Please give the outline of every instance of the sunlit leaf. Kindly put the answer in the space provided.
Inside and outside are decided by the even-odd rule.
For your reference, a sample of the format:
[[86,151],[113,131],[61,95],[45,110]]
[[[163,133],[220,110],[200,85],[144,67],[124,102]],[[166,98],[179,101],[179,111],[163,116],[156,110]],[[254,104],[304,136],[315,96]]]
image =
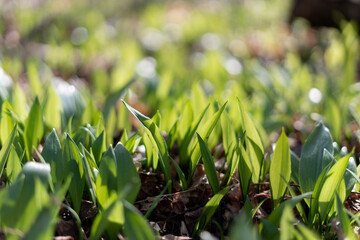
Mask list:
[[[201,137],[205,141],[207,141],[209,137],[219,120],[227,104],[227,102],[209,119],[208,119],[202,127],[197,132]],[[191,152],[191,158],[189,170],[188,181],[192,178],[194,172],[197,164],[200,159],[201,152],[198,141],[194,141],[191,147],[190,146]]]
[[[148,134],[149,137],[151,141],[154,146],[156,145],[159,151],[158,153],[159,155],[159,163],[161,168],[164,173],[166,181],[167,181],[171,180],[170,165],[168,154],[167,146],[165,141],[161,134],[160,130],[154,122],[149,118],[145,116],[135,109],[133,108],[124,101],[123,102],[129,111],[135,116],[151,135]],[[171,192],[171,188],[168,188],[169,192]]]
[[126,235],[129,240],[149,240],[153,239],[155,240],[155,237],[151,227],[150,227],[148,223],[142,215],[133,205],[128,202],[124,200],[123,202],[124,208],[124,214],[125,218],[124,229]]
[[29,61],[27,65],[27,73],[31,88],[34,95],[35,96],[39,96],[41,99],[42,97],[43,91],[42,84],[39,78],[38,73],[37,67],[35,62],[33,61]]
[[93,142],[91,147],[93,152],[96,163],[99,164],[100,162],[101,156],[104,151],[105,153],[106,147],[106,142],[104,130]]
[[13,91],[13,99],[12,103],[13,103],[14,112],[19,116],[21,120],[25,120],[25,117],[26,119],[28,113],[26,100],[26,96],[24,92],[21,88],[19,84],[15,84]]
[[2,171],[3,173],[4,168],[9,156],[11,149],[11,147],[13,143],[17,130],[17,126],[16,124],[13,128],[12,132],[11,132],[6,141],[3,145],[0,151],[0,178],[2,175]]
[[199,127],[200,123],[201,123],[209,107],[209,105],[200,113],[202,114],[198,115],[196,119],[192,122],[183,138],[179,138],[179,145],[180,151],[179,149],[180,162],[180,166],[184,169],[188,168],[188,163],[189,159],[188,152],[189,147],[191,147],[190,143]]
[[14,147],[12,146],[10,151],[8,160],[6,166],[6,173],[10,183],[14,182],[18,175],[21,171],[22,166],[21,165],[20,159],[17,154]]
[[287,187],[287,184],[290,180],[291,170],[290,147],[289,143],[283,128],[282,132],[276,144],[275,150],[273,154],[272,161],[270,167],[270,184],[273,202],[274,202],[275,206],[279,203],[279,201],[283,196]]
[[116,165],[115,154],[113,148],[110,146],[107,150],[103,155],[99,166],[99,172],[96,179],[96,193],[98,202],[103,209],[107,202],[110,197],[112,192],[116,192],[117,190],[116,171]]
[[26,152],[27,160],[30,160],[33,147],[33,145],[36,149],[40,141],[43,136],[44,130],[43,119],[41,107],[38,98],[36,97],[32,105],[27,120],[26,118],[25,127],[25,148]]
[[349,155],[342,158],[332,166],[326,175],[318,198],[319,210],[321,219],[324,219],[325,216],[330,209],[332,203],[333,203],[335,196],[335,192],[340,185],[340,184],[343,179],[343,178],[350,155]]
[[1,107],[0,126],[0,136],[1,144],[3,145],[6,143],[5,142],[10,135],[16,123],[15,123],[14,119],[12,119],[10,112],[12,111],[12,107],[11,106],[7,100],[5,100]]

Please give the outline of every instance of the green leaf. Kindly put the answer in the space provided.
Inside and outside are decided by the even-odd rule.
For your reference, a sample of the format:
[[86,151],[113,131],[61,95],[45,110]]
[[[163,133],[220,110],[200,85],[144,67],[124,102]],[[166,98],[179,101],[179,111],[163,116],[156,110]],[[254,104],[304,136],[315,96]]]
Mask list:
[[354,175],[356,176],[357,171],[357,167],[355,161],[356,160],[352,157],[350,157],[349,160],[347,167],[347,169],[344,176],[345,184],[346,184],[346,188],[347,196],[351,192],[356,182],[356,177],[355,179]]
[[170,157],[169,157],[172,162],[173,166],[174,166],[180,181],[181,186],[183,191],[186,190],[187,190],[188,187],[186,178],[184,173],[180,167],[176,162],[175,160],[174,160]]
[[287,183],[290,181],[291,171],[290,147],[289,143],[283,128],[282,132],[276,144],[276,147],[273,155],[269,173],[270,177],[270,184],[272,196],[273,201],[275,206],[279,203],[284,194],[287,187]]
[[178,142],[179,140],[179,145],[181,146],[183,142],[189,134],[190,129],[191,131],[191,126],[193,122],[193,110],[192,105],[190,100],[188,100],[181,115],[179,123],[179,129],[178,134],[179,132],[179,137]]
[[228,185],[231,183],[232,179],[235,174],[239,164],[239,151],[237,151],[238,145],[237,141],[230,145],[229,153],[228,153],[230,160],[230,166],[227,172],[226,173],[225,177],[222,182],[223,183],[225,183],[226,179],[227,179],[226,185]]
[[293,227],[294,221],[294,217],[292,208],[288,205],[286,205],[283,211],[283,214],[280,221],[280,230],[281,228],[280,235],[280,240],[284,240],[293,239],[294,231],[294,225]]
[[108,143],[112,143],[113,138],[116,128],[116,112],[114,107],[113,109],[111,109],[106,119],[105,125],[105,129],[104,129],[106,134],[107,140]]
[[262,142],[254,123],[251,119],[249,115],[245,110],[243,105],[238,98],[238,105],[240,110],[242,126],[242,132],[246,132],[245,145],[246,143],[246,153],[248,157],[243,159],[248,160],[247,164],[250,168],[252,173],[252,181],[257,184],[260,180],[261,165],[264,159],[264,152]]
[[291,179],[293,180],[295,184],[299,184],[299,170],[300,160],[298,156],[294,153],[291,151],[290,150],[291,160]]
[[151,139],[151,136],[147,135],[149,134],[145,132],[143,136],[142,135],[142,140],[145,147],[146,153],[146,166],[148,169],[152,166],[155,172],[157,170],[158,164],[158,154],[156,151],[158,150],[156,145],[154,146]]
[[231,186],[228,186],[223,189],[217,193],[208,201],[203,210],[195,226],[194,232],[193,235],[194,236],[198,235],[202,230],[204,230],[207,225],[210,221],[213,215],[218,207],[220,203],[220,202],[227,192],[230,190]]
[[32,105],[27,119],[26,120],[25,125],[25,129],[24,133],[25,137],[25,148],[26,152],[27,160],[30,160],[33,147],[33,145],[36,149],[44,133],[44,129],[42,112],[40,104],[38,98],[36,97]]
[[134,79],[130,81],[124,86],[115,92],[108,96],[104,104],[103,115],[105,120],[107,120],[108,116],[109,116],[110,110],[115,108],[115,106],[120,99],[125,93],[135,80]]
[[169,134],[168,138],[166,142],[168,149],[172,149],[173,146],[175,142],[178,132],[179,125],[179,121],[176,121],[174,125],[171,128],[169,132]]
[[9,155],[8,160],[6,166],[6,171],[7,177],[10,183],[14,182],[18,175],[21,171],[22,168],[20,160],[15,150],[15,148],[16,147],[12,146]]
[[47,163],[49,163],[51,167],[51,173],[52,179],[54,183],[61,183],[64,177],[64,164],[62,156],[62,151],[59,139],[56,133],[55,129],[54,128],[46,139],[43,149],[43,150],[41,154]]
[[101,163],[100,162],[101,157],[102,153],[106,151],[106,143],[105,134],[103,130],[101,133],[95,140],[92,144],[92,146],[91,146],[94,157],[97,164]]
[[267,220],[272,224],[277,227],[280,225],[282,215],[285,207],[289,205],[291,209],[295,207],[297,203],[298,203],[305,198],[311,196],[312,192],[307,192],[309,193],[302,194],[287,200],[283,202],[275,208],[274,209],[271,213]]
[[302,236],[302,239],[307,240],[316,240],[321,239],[317,234],[310,229],[304,225],[300,223],[297,226],[298,229]]
[[[223,138],[222,136],[224,149],[226,155],[232,151],[229,150],[233,147],[230,147],[237,141],[235,132],[233,126],[233,125],[227,112],[226,111],[222,114],[221,119],[221,123]],[[231,164],[231,157],[229,160],[228,158],[226,159],[229,164]]]
[[27,116],[28,112],[27,108],[26,95],[18,83],[16,83],[13,90],[13,95],[12,104],[14,108],[14,111],[17,115],[23,122]]
[[69,189],[69,193],[72,200],[74,210],[79,213],[85,182],[84,173],[84,169],[82,157],[78,148],[75,143],[67,133],[65,137],[63,153],[63,157],[65,164],[65,176],[72,176],[72,178]]
[[31,86],[32,92],[35,95],[33,96],[38,96],[41,98],[42,98],[43,90],[42,84],[39,78],[38,74],[37,67],[34,61],[29,61],[27,65],[27,68],[28,78]]
[[81,123],[81,119],[84,108],[84,101],[82,96],[78,89],[73,85],[68,83],[62,79],[56,78],[54,89],[60,98],[63,111],[62,114],[62,130],[67,129],[68,134],[71,134],[71,125],[75,126],[79,126]]
[[138,137],[137,133],[134,134],[125,142],[124,143],[125,148],[131,153],[129,154],[133,154],[135,152],[138,145],[140,141],[140,138],[136,138]]
[[337,217],[339,221],[340,225],[340,229],[342,229],[347,239],[355,240],[358,239],[354,233],[353,227],[351,225],[348,217],[344,208],[343,203],[338,194],[336,192],[336,206],[338,217]]
[[329,132],[326,127],[322,124],[318,124],[314,131],[311,134],[306,141],[303,147],[300,160],[299,171],[299,181],[301,188],[302,192],[308,192],[313,190],[315,186],[317,180],[323,170],[324,165],[323,161],[323,157],[324,149],[328,150],[331,155],[333,154],[333,150],[332,139]]
[[45,123],[47,127],[52,128],[59,129],[61,126],[61,117],[62,107],[60,98],[53,89],[54,88],[50,87],[48,89],[48,93],[47,100],[45,105],[44,110]]
[[240,110],[242,125],[242,129],[244,133],[246,130],[246,133],[249,139],[251,139],[254,144],[257,145],[262,154],[264,154],[264,152],[262,142],[259,134],[256,128],[254,123],[251,119],[249,115],[245,110],[239,99],[238,100],[238,105]]
[[30,229],[26,234],[23,239],[26,240],[30,240],[34,239],[41,240],[47,240],[52,238],[54,233],[56,220],[56,211],[54,215],[54,210],[48,207],[41,210]]
[[139,211],[131,204],[125,200],[123,200],[124,212],[125,219],[124,228],[125,234],[128,240],[150,240],[152,239],[155,240],[155,237],[152,229],[149,225],[148,223]]
[[260,149],[258,145],[251,140],[246,133],[245,138],[246,151],[243,147],[242,155],[243,153],[243,158],[246,162],[247,165],[251,171],[251,177],[253,182],[255,183],[259,183],[261,174],[261,163],[263,160],[264,155],[263,154]]
[[[206,141],[207,141],[209,137],[219,120],[227,104],[227,101],[211,118],[207,120],[205,124],[201,127],[197,133]],[[192,145],[192,147],[190,147],[191,151],[191,157],[189,173],[188,178],[188,182],[190,181],[193,175],[197,165],[200,159],[201,153],[201,152],[198,141],[194,141]]]
[[0,126],[0,136],[1,144],[4,145],[5,145],[5,141],[7,140],[10,135],[10,134],[16,123],[11,116],[10,112],[12,111],[12,107],[11,106],[7,100],[5,100],[1,107]]
[[161,116],[159,111],[155,112],[157,113],[152,117],[153,122],[160,128],[161,124]]
[[317,200],[318,201],[319,211],[321,219],[324,219],[326,215],[330,209],[332,205],[333,201],[335,197],[335,191],[339,188],[340,184],[343,179],[346,168],[347,165],[350,157],[350,154],[341,159],[333,165],[327,173],[325,177],[324,182],[321,188],[319,196]]
[[250,182],[252,177],[252,173],[251,168],[249,165],[250,161],[246,152],[244,148],[244,143],[246,136],[244,133],[239,143],[240,147],[237,147],[237,154],[239,157],[239,163],[238,170],[240,183],[242,196],[247,196],[248,194]]
[[17,126],[16,124],[13,128],[12,132],[11,132],[6,141],[3,145],[0,151],[0,178],[2,175],[2,171],[3,173],[4,168],[9,156],[11,149],[11,147],[15,138],[15,137],[17,130]]
[[338,141],[340,141],[340,136],[342,124],[342,115],[341,110],[338,104],[333,99],[329,98],[326,99],[325,110],[326,118],[328,123],[329,123],[331,131],[334,134],[334,138]]
[[209,104],[202,112],[192,123],[190,127],[188,128],[186,133],[183,138],[179,138],[179,148],[180,162],[180,166],[185,170],[188,166],[189,157],[188,154],[188,150],[191,142],[203,118],[209,107]]
[[85,124],[85,125],[80,127],[75,133],[73,137],[74,142],[79,146],[80,146],[80,143],[86,147],[88,149],[90,149],[90,147],[95,140],[96,138],[95,134],[95,130],[89,124]]
[[116,165],[115,154],[113,148],[110,146],[107,150],[103,155],[100,164],[99,168],[99,172],[96,179],[96,192],[97,198],[99,205],[103,208],[105,207],[110,197],[112,192],[116,192],[117,190],[116,169]]
[[94,183],[93,178],[93,172],[88,161],[88,159],[86,156],[86,149],[80,142],[82,154],[81,156],[82,158],[82,163],[84,167],[84,175],[86,183],[88,188],[87,189],[90,195],[92,201],[95,206],[96,204],[96,196]]
[[[227,112],[226,111],[222,114],[221,118],[222,136],[224,149],[227,163],[228,163],[230,167],[226,176],[227,178],[227,184],[229,184],[232,179],[232,177],[235,173],[238,166],[239,157],[238,156],[236,150],[238,144],[237,141],[236,134],[234,130],[233,125]],[[226,181],[226,177],[225,179],[222,181]]]
[[216,170],[214,162],[210,152],[206,144],[200,136],[201,135],[197,134],[197,137],[201,151],[201,153],[205,170],[206,175],[213,192],[215,195],[220,189],[219,181],[218,179]]
[[126,148],[120,143],[118,143],[114,150],[116,161],[116,167],[117,171],[116,175],[118,192],[122,191],[129,182],[134,184],[132,186],[132,191],[124,198],[131,203],[134,203],[141,186],[139,175],[132,158],[130,154]]
[[96,240],[101,238],[101,236],[105,230],[109,220],[110,215],[112,214],[117,204],[117,201],[112,201],[105,209],[98,214],[97,215],[95,218],[91,228],[90,237],[91,240]]
[[248,214],[243,211],[242,210],[236,218],[234,223],[232,224],[230,232],[230,240],[246,239],[247,240],[259,240],[260,238],[257,233],[257,230],[252,223],[252,219]]
[[[160,167],[164,173],[165,177],[166,182],[167,181],[171,180],[170,164],[169,159],[167,147],[166,143],[164,139],[161,134],[160,130],[154,122],[149,118],[145,116],[122,100],[127,109],[134,115],[145,128],[149,133],[148,135],[153,145],[153,146],[157,146],[158,150]],[[168,191],[171,192],[171,188],[169,188]]]

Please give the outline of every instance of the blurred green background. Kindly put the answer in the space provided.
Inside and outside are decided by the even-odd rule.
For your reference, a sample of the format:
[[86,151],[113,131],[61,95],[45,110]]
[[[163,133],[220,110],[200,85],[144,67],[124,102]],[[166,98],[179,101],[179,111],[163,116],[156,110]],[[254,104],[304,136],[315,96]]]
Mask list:
[[[223,1],[118,1],[108,0],[102,1],[34,0],[12,1],[1,0],[0,39],[0,64],[5,73],[0,73],[2,89],[0,99],[15,99],[13,95],[26,93],[25,102],[30,103],[37,94],[45,107],[50,91],[55,91],[61,98],[60,109],[73,104],[73,112],[68,109],[68,118],[77,112],[82,124],[87,119],[82,112],[104,107],[109,96],[116,95],[127,83],[132,83],[125,97],[137,109],[151,117],[159,110],[162,116],[161,130],[169,131],[181,113],[187,101],[192,101],[195,116],[210,102],[218,101],[222,103],[230,99],[229,112],[235,127],[239,128],[237,107],[231,107],[237,97],[246,103],[247,109],[253,116],[262,131],[270,133],[284,125],[292,132],[309,132],[317,121],[324,121],[331,130],[335,140],[349,142],[356,134],[360,115],[358,73],[358,31],[355,23],[339,21],[339,29],[329,28],[312,29],[305,19],[296,19],[293,23],[288,23],[293,3],[281,0]],[[105,121],[111,121],[110,131],[116,131],[123,128],[131,130],[131,121],[120,103],[117,108],[104,113]],[[69,100],[68,96],[75,88],[80,92],[79,96]],[[6,74],[10,76],[12,83],[7,88]],[[271,140],[271,136],[264,140],[266,144]],[[21,116],[21,105],[17,110]],[[44,89],[41,85],[53,87]]]

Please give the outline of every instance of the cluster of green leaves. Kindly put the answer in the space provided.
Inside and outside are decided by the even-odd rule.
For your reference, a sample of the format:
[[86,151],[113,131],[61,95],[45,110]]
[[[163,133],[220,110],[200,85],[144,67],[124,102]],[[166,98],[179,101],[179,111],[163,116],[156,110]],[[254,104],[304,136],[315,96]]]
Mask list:
[[[164,173],[168,193],[172,191],[172,181],[179,181],[184,191],[192,184],[192,177],[198,164],[203,163],[208,181],[214,195],[206,204],[194,230],[194,235],[200,234],[210,222],[222,199],[231,188],[234,175],[238,171],[242,196],[246,199],[250,190],[250,183],[257,184],[263,182],[268,172],[270,177],[270,185],[273,210],[268,218],[261,219],[259,230],[254,232],[255,236],[270,239],[278,237],[316,238],[317,234],[326,237],[334,235],[335,231],[330,223],[335,218],[342,220],[341,229],[348,238],[355,237],[346,211],[342,205],[358,180],[357,167],[351,155],[339,150],[333,141],[328,130],[323,124],[319,124],[305,142],[300,158],[290,151],[289,141],[282,130],[271,159],[266,159],[262,138],[255,123],[239,99],[231,100],[221,106],[213,101],[194,117],[193,102],[188,100],[183,112],[167,134],[166,141],[160,129],[162,118],[159,112],[151,119],[141,113],[123,101],[124,105],[141,124],[137,133],[128,138],[126,130],[122,133],[121,142],[114,147],[109,143],[103,119],[107,111],[99,112],[93,104],[84,105],[82,114],[66,116],[74,107],[67,99],[61,99],[61,92],[57,93],[50,87],[45,92],[49,97],[35,97],[28,112],[18,112],[15,103],[21,100],[14,87],[11,98],[5,100],[2,105],[0,123],[1,135],[0,167],[7,186],[0,191],[3,197],[0,208],[1,229],[9,238],[21,236],[40,239],[39,232],[33,231],[45,220],[47,224],[43,232],[44,239],[51,235],[58,220],[57,214],[61,206],[67,207],[77,220],[83,198],[90,199],[100,210],[94,221],[91,232],[91,238],[97,239],[104,233],[110,237],[116,235],[119,231],[131,239],[154,239],[154,234],[143,215],[133,206],[140,188],[140,179],[131,154],[135,152],[139,144],[144,145],[147,157],[142,162],[144,168]],[[221,137],[228,167],[224,173],[224,178],[220,181],[215,167],[216,151],[214,157],[211,150],[219,141]],[[57,99],[63,109],[59,113],[58,132],[48,126],[47,104],[50,98]],[[260,205],[254,207],[246,200],[240,223],[249,217],[253,216]],[[233,110],[238,112],[240,127],[237,131],[230,116]],[[16,212],[19,201],[23,202],[23,207],[15,217],[9,217],[9,213]],[[169,154],[177,143],[178,159],[172,159]],[[109,101],[113,109],[117,100],[125,90],[121,89],[114,99]],[[294,189],[289,184],[290,180],[299,186],[300,195],[296,196]],[[302,218],[297,220],[291,212],[295,207]],[[77,95],[81,101],[81,95],[74,86],[68,85]],[[247,224],[241,227],[246,231],[253,232],[252,227]],[[171,177],[171,164],[177,172],[176,178]],[[284,202],[284,195],[288,192],[294,197]],[[45,140],[40,155],[37,144]],[[33,212],[28,218],[26,213],[28,208]],[[38,196],[44,196],[40,202],[36,203]],[[84,123],[88,118],[92,124]]]
[[[29,111],[19,107],[25,107],[27,102],[24,98],[24,94],[17,84],[13,89],[2,88],[3,92],[8,91],[10,97],[5,99],[1,104],[0,131],[1,150],[0,155],[0,177],[5,180],[6,186],[1,190],[2,198],[0,216],[0,230],[10,239],[16,239],[20,236],[30,239],[49,239],[54,233],[54,228],[59,220],[58,213],[61,206],[67,208],[78,221],[79,227],[78,234],[81,234],[80,221],[78,215],[83,199],[89,199],[100,209],[100,213],[94,221],[91,234],[91,239],[98,239],[105,231],[110,237],[120,231],[130,238],[135,239],[151,239],[155,236],[148,224],[140,213],[131,205],[136,199],[140,186],[139,176],[131,155],[139,143],[135,135],[128,138],[124,133],[122,139],[123,145],[119,143],[114,147],[107,143],[107,139],[103,117],[108,109],[115,105],[117,99],[121,96],[125,89],[121,89],[117,94],[109,97],[102,114],[91,104],[84,106],[82,95],[75,87],[59,80],[56,92],[52,84],[42,89],[35,71],[30,82],[33,91],[40,95],[33,100]],[[140,224],[142,232],[132,230]]]
[[[284,36],[283,20],[288,6],[280,0],[262,1],[233,5],[230,1],[214,7],[189,3],[177,6],[149,2],[140,6],[131,1],[107,2],[94,7],[83,0],[79,0],[70,7],[57,1],[51,1],[41,6],[29,4],[6,5],[0,27],[3,36],[16,30],[22,41],[12,43],[4,40],[4,48],[0,53],[0,174],[6,185],[0,192],[0,228],[10,238],[49,239],[56,224],[59,207],[67,207],[76,219],[83,199],[91,200],[101,210],[94,222],[91,237],[95,239],[105,232],[111,238],[118,230],[131,239],[151,239],[153,234],[145,219],[133,206],[141,183],[131,157],[139,145],[145,145],[145,157],[141,162],[144,169],[163,173],[167,183],[167,191],[172,192],[171,181],[179,181],[183,190],[191,187],[193,174],[199,163],[203,163],[208,180],[214,195],[207,204],[194,230],[195,234],[200,234],[210,222],[222,199],[232,186],[233,177],[238,173],[242,196],[246,199],[252,185],[262,183],[269,172],[273,211],[269,217],[261,220],[260,228],[254,228],[250,223],[260,205],[254,207],[247,200],[230,236],[235,239],[240,233],[253,238],[305,238],[330,237],[340,231],[349,238],[354,238],[352,230],[358,219],[343,208],[344,201],[359,180],[357,174],[359,170],[350,154],[338,148],[323,124],[317,126],[304,145],[300,158],[290,151],[289,142],[283,129],[272,155],[266,150],[270,143],[269,134],[283,126],[291,131],[295,129],[308,134],[308,116],[314,120],[323,122],[330,128],[335,141],[353,138],[348,123],[353,120],[360,126],[359,85],[356,81],[359,41],[356,27],[351,23],[342,24],[341,31],[331,30],[320,32],[322,46],[303,46],[309,31],[307,25],[300,21],[293,23],[290,36]],[[220,182],[215,166],[218,152],[213,153],[214,147],[221,141],[227,167]],[[90,87],[80,86],[85,83],[76,78],[70,83],[54,77],[52,71],[65,78],[79,74],[90,83]],[[137,101],[146,102],[150,114],[159,110],[151,119],[135,109]],[[134,133],[128,109],[141,125]],[[28,80],[29,92],[18,81],[23,73]],[[289,180],[299,186],[300,197],[295,195],[294,186],[289,186]],[[335,230],[330,223],[336,218],[341,222]],[[263,25],[270,20],[279,24],[270,28]],[[171,178],[171,166],[176,169],[177,177]],[[252,46],[258,37],[262,42],[261,46]],[[127,7],[132,7],[138,14],[136,18]],[[18,51],[23,48],[32,55],[28,56]],[[293,208],[298,211],[301,219],[294,217]],[[160,36],[160,40],[155,43],[148,40]],[[284,194],[294,196],[283,202]],[[122,106],[119,100],[123,96],[125,100]],[[119,138],[122,144],[112,141]],[[134,22],[139,26],[133,30]],[[174,9],[182,14],[174,14]]]

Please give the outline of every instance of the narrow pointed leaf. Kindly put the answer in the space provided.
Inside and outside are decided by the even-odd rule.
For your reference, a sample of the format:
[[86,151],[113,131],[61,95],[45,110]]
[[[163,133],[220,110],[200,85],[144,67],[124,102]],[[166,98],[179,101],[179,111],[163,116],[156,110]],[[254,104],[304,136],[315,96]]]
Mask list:
[[338,194],[336,194],[336,205],[338,217],[337,217],[339,221],[340,225],[340,230],[341,228],[343,232],[347,239],[355,240],[358,239],[354,233],[354,231],[351,225],[348,217],[344,208],[343,203],[340,198]]
[[0,151],[0,178],[2,175],[2,171],[3,173],[4,168],[9,156],[11,149],[11,147],[14,141],[17,130],[17,125],[15,125],[12,131],[3,145]]
[[[164,173],[165,177],[166,182],[167,181],[171,180],[170,164],[169,159],[167,147],[166,143],[164,139],[161,134],[160,130],[156,124],[149,118],[145,116],[135,109],[133,108],[124,101],[123,102],[126,107],[140,122],[146,129],[151,134],[148,134],[148,135],[154,146],[156,145],[159,151],[158,153],[159,155],[159,163],[161,168]],[[171,192],[171,188],[168,188],[169,192]]]
[[213,215],[218,207],[220,203],[220,202],[227,192],[230,190],[231,186],[228,186],[223,189],[216,194],[208,201],[203,210],[195,226],[194,233],[195,236],[201,232],[207,225],[210,221]]
[[328,211],[329,211],[335,197],[335,193],[336,189],[340,186],[340,184],[343,179],[347,164],[350,157],[350,155],[347,155],[334,164],[331,168],[326,175],[323,186],[322,186],[318,200],[320,216],[323,220]]
[[69,135],[66,135],[64,143],[63,156],[65,163],[65,172],[66,176],[72,176],[72,178],[69,189],[69,193],[72,200],[74,210],[79,213],[85,182],[83,161],[80,153],[78,148],[74,142]]
[[15,122],[12,118],[10,113],[12,110],[12,108],[8,101],[9,100],[5,100],[3,104],[1,106],[0,125],[0,143],[4,146],[7,139],[12,131],[16,123]]
[[219,181],[217,175],[214,162],[210,152],[206,144],[200,136],[198,133],[197,136],[200,148],[206,175],[208,179],[210,185],[214,194],[216,194],[220,189]]
[[[198,133],[206,142],[209,137],[219,120],[227,104],[227,102],[203,125],[201,129],[199,129]],[[191,157],[189,173],[188,177],[188,181],[191,179],[194,173],[197,164],[200,159],[201,152],[198,141],[194,141],[191,148]]]
[[123,202],[124,208],[124,215],[125,217],[124,230],[128,240],[155,240],[155,237],[152,229],[148,223],[142,215],[133,205],[128,202],[124,200]]
[[189,156],[188,155],[188,148],[191,146],[190,143],[199,127],[200,123],[202,122],[203,118],[209,107],[209,104],[195,120],[194,120],[183,139],[178,139],[180,140],[179,143],[180,149],[179,147],[180,159],[180,166],[184,169],[188,167]]
[[184,172],[183,172],[178,164],[170,157],[170,159],[172,162],[172,163],[174,166],[180,181],[181,186],[183,191],[187,189],[188,187],[186,179]]
[[275,206],[279,203],[279,201],[283,196],[287,187],[287,183],[290,181],[291,169],[290,149],[289,142],[287,138],[283,129],[281,134],[276,144],[276,147],[273,155],[272,160],[270,167],[270,184],[272,196]]
[[30,160],[33,147],[33,145],[36,149],[43,135],[44,131],[43,119],[41,107],[38,99],[36,96],[35,100],[32,105],[27,119],[25,123],[25,148],[26,152],[27,160]]

